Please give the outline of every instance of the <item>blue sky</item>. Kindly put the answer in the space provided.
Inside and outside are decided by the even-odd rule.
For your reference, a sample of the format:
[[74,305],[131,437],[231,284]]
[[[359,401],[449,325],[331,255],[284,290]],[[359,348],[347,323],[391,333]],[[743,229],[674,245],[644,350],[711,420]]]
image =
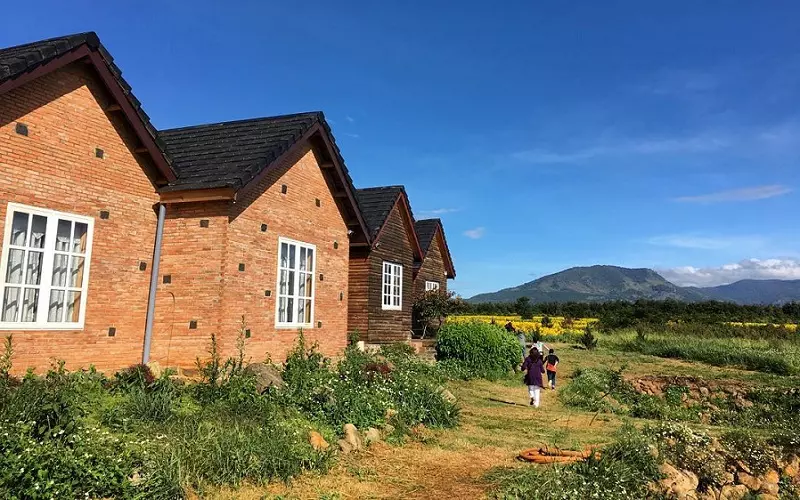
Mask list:
[[744,277],[800,278],[800,29],[800,3],[791,1],[625,2],[439,1],[383,2],[221,2],[217,1],[55,2],[42,0],[33,16],[27,3],[5,5],[0,47],[80,31],[95,30],[109,49],[155,125],[161,128],[313,110],[325,111],[357,186],[405,184],[417,217],[442,217],[459,275],[452,288],[465,296],[510,286],[575,265],[606,264],[656,268],[678,283],[716,284]]

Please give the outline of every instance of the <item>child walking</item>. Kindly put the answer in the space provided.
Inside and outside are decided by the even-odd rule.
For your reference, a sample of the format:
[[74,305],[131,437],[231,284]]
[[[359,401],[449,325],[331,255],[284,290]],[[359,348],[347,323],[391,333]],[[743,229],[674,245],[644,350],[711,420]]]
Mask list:
[[551,390],[554,390],[556,386],[556,377],[557,367],[559,363],[559,358],[555,353],[554,349],[549,349],[549,353],[546,358],[546,362],[545,367],[547,374],[548,383]]
[[528,387],[530,398],[530,405],[538,408],[540,404],[540,395],[543,384],[542,374],[545,373],[545,368],[542,360],[542,356],[536,348],[532,348],[529,355],[525,360],[522,366],[522,371],[526,373],[524,381]]

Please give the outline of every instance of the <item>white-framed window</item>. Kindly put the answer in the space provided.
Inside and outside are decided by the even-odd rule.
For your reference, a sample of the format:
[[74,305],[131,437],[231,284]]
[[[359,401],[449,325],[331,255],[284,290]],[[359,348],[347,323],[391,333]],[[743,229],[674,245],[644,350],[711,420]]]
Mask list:
[[314,277],[316,253],[316,246],[284,238],[279,238],[278,265],[278,294],[276,312],[276,327],[298,327],[309,328],[313,327],[315,281]]
[[403,265],[387,262],[383,262],[382,297],[382,309],[387,310],[398,310],[402,309]]
[[80,329],[84,325],[94,220],[92,218],[17,204],[8,203],[0,269],[2,284],[0,318],[0,329]]
[[440,285],[438,282],[432,281],[425,281],[425,291],[437,291],[440,289]]

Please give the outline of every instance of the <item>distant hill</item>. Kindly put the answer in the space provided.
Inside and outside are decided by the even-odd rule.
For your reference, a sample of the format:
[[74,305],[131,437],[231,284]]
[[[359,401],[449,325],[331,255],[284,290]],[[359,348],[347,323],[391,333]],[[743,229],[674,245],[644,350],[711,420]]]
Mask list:
[[729,301],[741,304],[777,304],[794,301],[800,301],[800,280],[761,280],[745,279],[726,285],[695,289],[712,299]]
[[661,300],[670,299],[690,301],[704,300],[704,295],[698,291],[679,287],[669,282],[651,269],[632,269],[614,266],[598,265],[587,267],[575,267],[514,287],[505,289],[492,293],[479,294],[469,299],[470,302],[509,302],[526,295],[534,302],[596,302],[614,300],[631,300],[644,299]]
[[651,269],[634,269],[604,265],[575,267],[525,283],[521,285],[471,297],[468,302],[512,302],[523,296],[529,297],[533,303],[548,302],[597,302],[617,300],[633,301],[638,299],[661,300],[671,299],[685,301],[719,300],[747,304],[767,304],[800,301],[800,280],[743,280],[732,284],[706,288],[692,287],[680,287],[668,281]]

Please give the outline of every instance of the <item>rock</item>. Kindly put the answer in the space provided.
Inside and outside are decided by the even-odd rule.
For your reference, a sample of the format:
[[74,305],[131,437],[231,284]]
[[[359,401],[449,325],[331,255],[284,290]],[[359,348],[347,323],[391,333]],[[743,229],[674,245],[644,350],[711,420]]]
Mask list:
[[264,392],[270,387],[281,388],[285,385],[279,369],[273,365],[262,363],[251,363],[244,369],[244,373],[253,376],[256,386],[256,391],[260,394]]
[[778,500],[781,498],[777,495],[769,494],[760,494],[755,498],[758,500]]
[[377,429],[373,427],[369,427],[364,436],[365,444],[369,445],[370,443],[383,441],[382,440],[381,432]]
[[779,491],[779,486],[777,483],[765,482],[761,485],[759,492],[766,495],[773,495],[777,498]]
[[706,387],[700,387],[700,389],[699,390],[702,397],[707,398],[710,396],[710,392],[708,388]]
[[397,411],[395,409],[391,408],[387,408],[386,412],[385,413],[385,420],[386,422],[390,422],[393,418],[393,417],[397,415]]
[[449,402],[454,403],[457,401],[456,397],[448,390],[445,388],[440,386],[438,389],[440,393],[445,400]]
[[734,474],[729,472],[724,472],[721,480],[721,484],[726,485],[731,485],[735,483],[735,478]]
[[649,455],[655,459],[658,459],[660,455],[659,450],[657,446],[649,443],[648,447],[648,451]]
[[383,427],[383,431],[385,436],[389,436],[395,432],[395,428],[393,425],[389,424],[385,424]]
[[312,430],[309,434],[309,441],[312,447],[316,451],[323,451],[329,448],[329,443],[327,443],[321,434],[317,431]]
[[796,456],[792,456],[790,460],[784,465],[783,469],[783,473],[787,476],[793,479],[797,477],[800,472],[800,459]]
[[352,452],[353,451],[353,447],[346,440],[342,439],[338,440],[338,445],[340,449],[343,454],[348,454]]
[[157,361],[151,361],[146,364],[150,372],[155,379],[160,379],[163,373],[163,370],[160,365]]
[[740,460],[736,460],[736,467],[738,471],[742,471],[752,475],[752,471],[750,469],[745,463]]
[[736,485],[724,485],[720,491],[719,500],[740,500],[746,496],[749,492],[748,488],[743,485],[740,484]]
[[679,470],[672,466],[665,463],[658,468],[661,474],[666,477],[659,482],[664,492],[673,494],[675,497],[687,499],[692,498],[696,498],[696,490],[699,484],[699,480],[695,474],[690,471],[683,470]]
[[737,483],[746,486],[750,490],[755,492],[759,490],[761,486],[762,481],[760,479],[753,476],[743,471],[739,471],[736,475],[736,479]]
[[777,471],[773,469],[768,469],[765,473],[762,478],[763,482],[770,483],[778,484],[780,481],[780,475]]
[[363,442],[361,437],[355,425],[348,423],[343,426],[344,439],[352,448],[355,451],[361,450],[363,447]]
[[714,487],[710,487],[704,492],[697,492],[697,500],[719,500],[720,491]]

